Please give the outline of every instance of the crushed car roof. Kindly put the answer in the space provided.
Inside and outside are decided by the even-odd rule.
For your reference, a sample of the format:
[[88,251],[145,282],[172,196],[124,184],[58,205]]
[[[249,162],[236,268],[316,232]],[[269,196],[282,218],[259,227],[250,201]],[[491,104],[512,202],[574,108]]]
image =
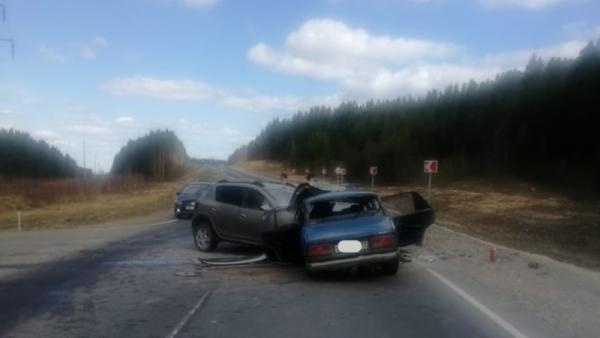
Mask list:
[[329,200],[342,199],[347,197],[362,196],[366,196],[377,197],[376,193],[368,191],[337,191],[335,192],[329,192],[314,196],[306,199],[304,203],[311,203],[325,201]]

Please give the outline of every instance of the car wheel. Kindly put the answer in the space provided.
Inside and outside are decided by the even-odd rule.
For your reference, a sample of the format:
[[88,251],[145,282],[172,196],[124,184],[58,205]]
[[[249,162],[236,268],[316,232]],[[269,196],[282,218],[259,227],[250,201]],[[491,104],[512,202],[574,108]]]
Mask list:
[[198,223],[194,228],[194,242],[198,250],[204,252],[208,252],[213,251],[216,249],[218,242],[216,235],[213,230],[211,225],[207,223]]
[[384,274],[392,276],[396,275],[398,271],[399,267],[399,260],[397,259],[383,264],[382,265],[382,270]]

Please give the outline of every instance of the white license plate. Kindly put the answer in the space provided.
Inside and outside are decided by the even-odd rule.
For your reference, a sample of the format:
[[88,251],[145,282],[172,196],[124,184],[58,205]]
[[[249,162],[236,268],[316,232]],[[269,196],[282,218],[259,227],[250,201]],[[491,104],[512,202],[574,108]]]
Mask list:
[[342,240],[337,244],[336,248],[338,252],[343,253],[356,253],[361,251],[363,246],[361,242],[357,240]]
[[194,210],[194,206],[186,206],[185,209],[188,210]]

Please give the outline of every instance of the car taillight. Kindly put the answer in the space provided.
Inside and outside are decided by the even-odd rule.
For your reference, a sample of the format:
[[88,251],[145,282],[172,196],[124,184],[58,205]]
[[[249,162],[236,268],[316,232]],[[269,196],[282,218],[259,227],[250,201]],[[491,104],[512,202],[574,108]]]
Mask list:
[[312,257],[319,256],[331,255],[333,250],[331,249],[333,249],[332,245],[328,244],[315,244],[317,245],[313,245],[309,246],[307,252],[308,256]]
[[385,235],[382,235],[371,237],[370,242],[370,247],[373,248],[381,248],[386,247],[395,246],[397,241],[396,236],[395,234],[389,234]]

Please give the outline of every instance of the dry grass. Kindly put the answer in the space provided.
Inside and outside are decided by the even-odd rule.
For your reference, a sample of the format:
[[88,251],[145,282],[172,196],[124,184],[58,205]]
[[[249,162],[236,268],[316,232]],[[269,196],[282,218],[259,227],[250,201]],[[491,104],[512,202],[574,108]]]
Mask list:
[[138,177],[126,177],[80,180],[73,179],[57,180],[21,180],[2,184],[0,191],[0,230],[12,230],[17,228],[17,210],[21,211],[22,226],[24,230],[63,227],[98,223],[123,218],[141,216],[157,211],[170,209],[175,193],[184,183],[196,180],[212,180],[214,174],[208,168],[193,166],[181,179],[171,182],[150,182]]
[[[600,199],[573,199],[563,194],[547,191],[524,182],[507,181],[501,182],[493,182],[477,180],[448,183],[442,186],[434,185],[431,202],[436,211],[438,224],[487,240],[518,249],[543,254],[561,260],[584,266],[600,269]],[[287,168],[275,162],[261,161],[253,161],[237,165],[242,169],[276,177]],[[379,186],[375,188],[380,195],[385,196],[404,191],[417,191],[427,197],[424,181],[422,185],[398,186]],[[302,174],[291,177],[292,182],[303,181]],[[395,204],[389,200],[385,203]]]

